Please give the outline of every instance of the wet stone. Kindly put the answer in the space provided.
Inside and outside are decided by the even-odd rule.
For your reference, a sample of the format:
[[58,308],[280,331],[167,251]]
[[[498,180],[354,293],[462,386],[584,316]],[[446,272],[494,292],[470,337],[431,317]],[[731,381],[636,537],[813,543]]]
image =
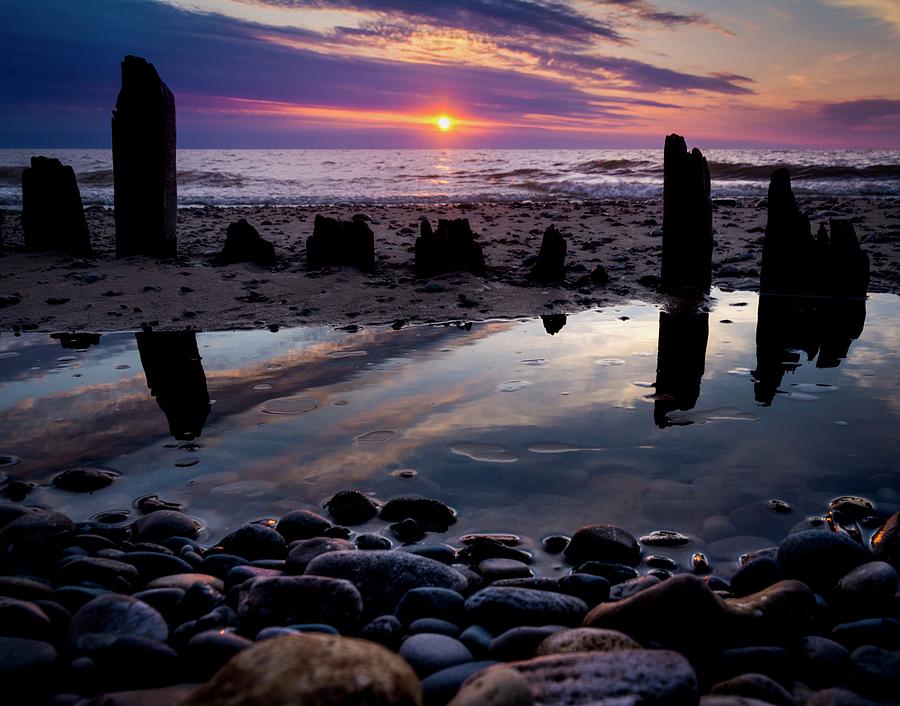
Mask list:
[[823,688],[837,685],[844,682],[850,666],[850,654],[846,648],[834,641],[824,637],[815,635],[810,635],[799,641],[796,657],[800,678],[813,688]]
[[731,579],[730,583],[732,592],[737,596],[742,596],[757,592],[783,579],[783,572],[778,562],[772,558],[763,556],[754,559],[741,566]]
[[502,633],[492,640],[489,647],[489,656],[499,661],[511,661],[528,659],[534,656],[538,646],[551,636],[566,629],[562,626],[556,625],[546,625],[542,626],[523,626],[511,628]]
[[875,558],[892,564],[894,568],[900,570],[900,511],[889,518],[885,524],[873,535],[871,542],[872,550]]
[[581,598],[590,608],[609,599],[610,593],[610,583],[602,577],[585,574],[573,574],[560,578],[557,583],[559,590],[564,593]]
[[564,535],[551,535],[542,539],[541,543],[546,552],[553,555],[562,553],[568,545],[570,538]]
[[172,537],[180,537],[195,538],[199,531],[199,525],[194,519],[180,512],[172,510],[159,510],[138,519],[133,527],[137,537],[144,541],[160,542]]
[[506,543],[490,537],[483,536],[475,538],[459,551],[458,556],[461,561],[476,565],[487,559],[513,559],[527,564],[532,562],[533,558],[526,552],[507,545]]
[[130,564],[135,567],[144,581],[149,581],[164,576],[176,574],[193,572],[193,567],[185,561],[175,556],[148,551],[125,552],[118,558],[121,562]]
[[392,524],[389,527],[392,534],[402,542],[407,543],[415,542],[419,541],[425,537],[426,531],[419,523],[412,519],[408,518]]
[[846,614],[862,616],[867,615],[878,615],[889,611],[898,590],[898,575],[894,567],[885,562],[876,561],[866,563],[854,569],[839,580],[834,593],[834,599],[837,604]]
[[131,564],[116,560],[91,557],[83,557],[73,559],[60,568],[56,575],[57,582],[61,584],[93,584],[112,589],[126,591],[137,584],[140,578],[138,570]]
[[448,527],[456,522],[456,513],[442,502],[429,498],[417,496],[400,496],[388,500],[381,509],[379,515],[382,520],[389,522],[412,519],[430,531],[445,532]]
[[778,551],[778,561],[787,577],[799,579],[818,591],[832,588],[840,578],[856,567],[871,560],[872,556],[867,550],[845,535],[814,530],[809,530],[789,535],[780,545]]
[[457,625],[462,618],[464,610],[465,600],[460,593],[444,588],[413,588],[404,595],[397,605],[395,615],[401,622],[408,625],[422,618],[433,618],[445,620]]
[[316,537],[306,540],[300,540],[294,543],[289,551],[285,566],[286,574],[302,574],[310,562],[316,557],[329,552],[355,550],[354,545],[345,539],[321,537]]
[[851,654],[851,662],[854,675],[854,683],[859,691],[865,695],[878,699],[894,699],[900,691],[900,655],[895,651],[886,650],[868,644],[855,650]]
[[588,609],[584,601],[574,597],[552,592],[510,587],[488,587],[477,592],[468,598],[465,605],[466,617],[470,623],[478,624],[496,632],[506,630],[512,627],[557,624],[564,626],[578,625]]
[[87,603],[75,613],[67,634],[67,643],[77,650],[87,648],[96,635],[133,635],[163,641],[168,638],[168,628],[162,616],[148,604],[134,598],[122,595],[110,594],[100,596]]
[[488,583],[499,580],[514,578],[527,578],[533,576],[533,572],[525,563],[512,559],[493,558],[495,559],[487,559],[479,563],[478,570]]
[[611,586],[609,599],[615,601],[622,600],[661,583],[659,578],[652,576],[641,576],[623,582],[616,585]]
[[53,478],[53,485],[62,490],[80,493],[88,493],[100,490],[112,484],[119,474],[110,470],[86,467],[76,467],[67,469]]
[[183,662],[186,666],[189,678],[198,681],[204,681],[210,678],[233,657],[248,648],[253,644],[250,640],[235,633],[221,630],[208,630],[200,633],[192,637],[186,644],[181,652]]
[[338,492],[324,505],[328,512],[338,523],[351,526],[361,524],[375,517],[378,512],[377,504],[370,498],[360,491],[351,489]]
[[589,561],[597,561],[635,566],[640,562],[640,547],[634,537],[624,529],[611,525],[594,525],[583,527],[576,531],[564,552],[567,560],[574,565]]
[[4,698],[17,699],[20,694],[28,693],[30,700],[38,698],[41,692],[52,686],[57,662],[57,650],[50,644],[36,640],[1,636],[0,641],[0,681],[3,685]]
[[831,638],[851,650],[864,645],[872,645],[888,649],[900,649],[900,620],[892,618],[871,618],[837,625],[832,629]]
[[284,538],[274,529],[266,525],[258,523],[247,523],[221,540],[220,545],[228,553],[243,557],[251,561],[263,559],[283,559],[286,552],[286,546]]
[[383,615],[374,619],[364,626],[360,632],[360,637],[385,646],[391,649],[396,649],[399,645],[404,633],[403,625],[394,615]]
[[731,695],[757,699],[775,706],[796,706],[794,699],[779,683],[764,675],[751,673],[741,675],[727,681],[714,684],[710,689],[711,694]]
[[458,640],[444,635],[423,633],[414,635],[405,640],[400,648],[399,653],[412,667],[420,678],[455,665],[472,661],[473,657],[467,648]]
[[35,603],[5,597],[0,599],[0,636],[52,641],[52,628],[51,623],[45,612]]
[[630,566],[622,564],[596,561],[588,561],[578,566],[574,569],[574,573],[579,574],[586,574],[603,577],[613,586],[637,578],[638,574],[636,570]]
[[411,622],[407,630],[408,634],[429,633],[444,635],[455,638],[459,638],[461,630],[458,626],[448,621],[434,618],[421,618]]
[[477,661],[459,664],[436,672],[423,679],[421,684],[423,692],[424,702],[430,706],[442,706],[454,698],[462,685],[468,678],[497,663],[493,661]]
[[549,636],[538,645],[536,652],[537,656],[555,654],[590,652],[603,652],[627,649],[640,649],[641,645],[625,634],[614,630],[607,630],[595,628],[574,628],[556,632]]
[[501,666],[497,666],[476,673],[464,682],[455,698],[450,702],[450,706],[534,706],[535,702],[529,684],[517,670]]
[[365,533],[357,536],[354,542],[357,548],[361,550],[391,550],[392,544],[388,538],[378,535],[370,533]]
[[248,561],[244,558],[236,555],[228,554],[212,554],[203,558],[201,563],[197,567],[197,572],[208,574],[224,580],[232,569],[237,566],[247,565]]
[[680,546],[690,543],[690,538],[677,532],[669,530],[657,530],[647,535],[642,536],[639,543],[649,546],[656,546],[667,547]]
[[302,509],[290,512],[284,515],[278,522],[275,529],[284,539],[288,543],[298,540],[319,536],[331,526],[331,522],[316,513]]

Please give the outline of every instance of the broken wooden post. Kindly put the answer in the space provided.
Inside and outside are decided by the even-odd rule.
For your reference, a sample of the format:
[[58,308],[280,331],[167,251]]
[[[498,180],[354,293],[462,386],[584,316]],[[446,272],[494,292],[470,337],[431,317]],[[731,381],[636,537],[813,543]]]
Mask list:
[[485,267],[484,255],[481,245],[476,241],[467,218],[458,219],[439,219],[436,233],[432,229],[428,220],[421,220],[420,234],[415,243],[415,268],[417,276],[424,277],[455,271],[467,271],[477,275],[483,275]]
[[697,147],[688,153],[684,138],[673,133],[665,139],[664,160],[663,216],[663,245],[661,279],[664,288],[670,290],[689,288],[705,291],[710,289],[713,240],[712,231],[712,204],[710,198],[710,176],[707,161]]
[[691,424],[691,420],[673,421],[668,415],[676,410],[688,411],[693,409],[699,397],[702,378],[704,374],[709,327],[707,313],[688,311],[660,312],[657,369],[657,375],[655,384],[654,419],[659,429],[675,424]]
[[537,259],[529,274],[530,279],[540,282],[550,282],[565,280],[565,262],[567,247],[567,242],[555,225],[551,225],[545,230]]
[[58,159],[35,156],[31,158],[31,166],[22,171],[22,224],[26,250],[31,251],[55,250],[74,255],[91,255],[90,237],[79,190],[73,168],[62,164]]
[[153,66],[143,58],[126,56],[121,64],[122,84],[112,119],[112,135],[116,240],[116,253],[118,257],[140,254],[162,257],[174,257],[177,252],[176,227],[177,209],[176,162],[176,121],[174,97]]

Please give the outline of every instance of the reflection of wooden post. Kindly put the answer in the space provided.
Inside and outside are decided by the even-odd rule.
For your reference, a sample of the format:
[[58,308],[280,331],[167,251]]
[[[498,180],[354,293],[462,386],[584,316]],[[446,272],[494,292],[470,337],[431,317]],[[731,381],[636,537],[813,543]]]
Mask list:
[[121,64],[122,84],[112,119],[112,135],[116,240],[116,253],[118,257],[141,254],[172,258],[177,252],[176,229],[177,205],[176,166],[176,122],[174,97],[152,64],[139,57],[126,56]]
[[90,238],[77,181],[72,167],[64,165],[57,159],[36,156],[31,158],[31,166],[22,171],[22,223],[26,250],[32,251],[56,250],[75,255],[86,255],[91,253]]
[[148,388],[167,418],[172,436],[180,440],[190,440],[200,435],[211,408],[205,377],[194,332],[161,332],[143,331],[135,334],[141,360],[147,380]]
[[554,335],[560,332],[565,326],[567,322],[567,314],[554,314],[552,315],[541,315],[542,323],[547,334]]
[[712,233],[712,204],[710,198],[710,177],[707,161],[696,147],[689,154],[683,137],[673,134],[666,137],[664,157],[662,283],[667,290],[690,288],[706,291],[710,289],[713,240]]
[[708,339],[708,313],[683,312],[669,313],[660,311],[657,368],[656,391],[654,407],[654,419],[658,427],[663,428],[673,424],[666,415],[675,410],[687,411],[693,409],[699,397],[702,378],[705,370],[705,358]]

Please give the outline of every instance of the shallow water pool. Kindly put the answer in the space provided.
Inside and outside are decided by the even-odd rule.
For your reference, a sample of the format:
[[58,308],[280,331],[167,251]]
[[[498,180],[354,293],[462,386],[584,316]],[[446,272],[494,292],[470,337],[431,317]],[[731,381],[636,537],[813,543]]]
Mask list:
[[[683,552],[703,551],[726,572],[739,553],[772,544],[809,515],[821,515],[836,495],[861,495],[873,501],[880,514],[900,510],[898,297],[873,294],[865,303],[762,301],[753,293],[715,291],[708,311],[662,311],[640,302],[564,317],[349,331],[317,328],[270,331],[0,337],[0,474],[36,485],[7,484],[3,492],[65,512],[78,521],[94,517],[128,523],[139,515],[134,501],[149,494],[180,505],[204,524],[203,540],[211,543],[244,521],[281,515],[296,507],[318,508],[336,490],[355,486],[382,499],[410,492],[442,499],[459,511],[459,521],[440,542],[474,531],[519,533],[526,548],[550,532],[570,533],[586,522],[613,522],[638,535],[657,529],[679,530],[695,540]],[[110,487],[88,494],[67,492],[51,485],[58,472],[74,466],[106,467],[120,474]],[[553,572],[553,559],[538,552],[538,567]],[[386,525],[376,521],[370,528],[387,533]]]

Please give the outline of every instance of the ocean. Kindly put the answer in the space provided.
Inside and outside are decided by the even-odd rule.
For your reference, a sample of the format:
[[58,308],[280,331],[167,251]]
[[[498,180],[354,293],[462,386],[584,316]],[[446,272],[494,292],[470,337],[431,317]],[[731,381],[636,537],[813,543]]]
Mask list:
[[[180,206],[297,205],[340,203],[418,203],[577,200],[611,198],[652,198],[661,196],[663,175],[662,149],[620,150],[185,150],[178,150],[178,197]],[[710,150],[705,152],[710,164],[713,197],[761,197],[766,193],[771,172],[780,165],[790,169],[797,194],[847,196],[900,197],[900,150]],[[0,150],[0,208],[21,208],[21,171],[34,153],[58,158],[75,169],[85,206],[109,206],[114,202],[111,150],[35,149]]]

